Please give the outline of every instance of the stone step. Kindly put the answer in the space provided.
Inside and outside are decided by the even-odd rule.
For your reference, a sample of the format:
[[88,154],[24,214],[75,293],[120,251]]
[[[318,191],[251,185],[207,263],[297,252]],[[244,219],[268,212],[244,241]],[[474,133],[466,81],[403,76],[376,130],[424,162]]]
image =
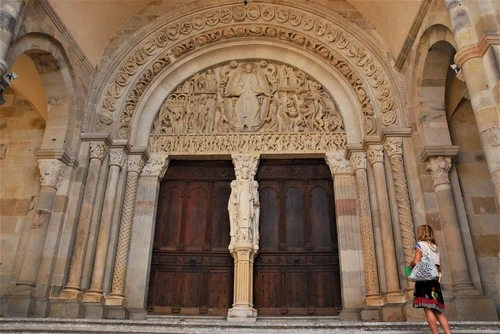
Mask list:
[[[178,333],[210,333],[253,334],[276,333],[330,334],[334,333],[351,334],[375,332],[379,334],[417,334],[430,333],[425,321],[413,322],[371,322],[341,321],[334,317],[298,318],[260,318],[255,322],[228,322],[224,317],[193,317],[151,316],[146,320],[73,319],[39,318],[0,318],[0,333],[33,333],[42,334],[69,333],[73,334],[82,333],[167,333],[171,334]],[[453,334],[500,333],[500,322],[474,321],[450,321]]]

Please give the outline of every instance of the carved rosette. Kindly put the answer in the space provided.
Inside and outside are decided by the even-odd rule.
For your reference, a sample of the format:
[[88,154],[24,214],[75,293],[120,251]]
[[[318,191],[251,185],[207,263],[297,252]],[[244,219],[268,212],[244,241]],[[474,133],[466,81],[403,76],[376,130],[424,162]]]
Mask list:
[[390,159],[397,203],[399,219],[400,220],[399,225],[400,226],[404,255],[406,263],[410,263],[412,261],[414,254],[414,243],[415,239],[414,226],[412,218],[406,175],[404,166],[403,155],[403,138],[388,138],[384,146]]
[[42,187],[44,186],[53,188],[57,190],[61,181],[63,177],[64,172],[67,166],[62,162],[56,159],[39,159],[38,161],[40,172],[40,183]]
[[145,176],[150,176],[163,177],[163,176],[167,169],[170,161],[168,155],[154,155],[156,156],[151,156],[150,158],[145,165],[142,171],[142,175]]
[[[400,126],[389,79],[376,56],[366,49],[362,42],[334,22],[330,22],[319,16],[299,9],[271,4],[252,4],[251,6],[231,5],[218,7],[188,15],[179,20],[166,20],[167,24],[145,38],[145,32],[140,36],[143,41],[129,53],[115,71],[99,102],[97,126],[98,131],[108,131],[116,118],[113,114],[118,110],[123,111],[119,116],[118,134],[120,138],[127,138],[130,121],[139,100],[155,76],[167,66],[173,66],[176,60],[202,46],[228,39],[260,36],[279,40],[314,53],[334,67],[349,82],[357,96],[365,118],[365,134],[373,134],[377,132],[377,126],[374,115],[373,101],[377,102],[383,126]],[[373,96],[368,96],[367,91],[374,91]],[[365,81],[371,86],[368,90]]]
[[107,145],[102,142],[91,142],[90,145],[90,159],[98,159],[102,161],[105,157],[108,151],[108,149]]
[[384,149],[383,145],[370,145],[370,146],[367,151],[367,156],[370,163],[370,164],[374,165],[376,163],[383,163],[384,161]]
[[353,169],[351,163],[345,158],[344,153],[339,151],[333,152],[327,152],[325,155],[325,160],[331,171],[333,175],[346,174],[352,174]]
[[449,175],[452,165],[450,157],[444,157],[440,156],[435,158],[430,158],[426,165],[427,169],[431,174],[432,178],[434,182],[434,187],[444,184],[449,184],[450,182]]

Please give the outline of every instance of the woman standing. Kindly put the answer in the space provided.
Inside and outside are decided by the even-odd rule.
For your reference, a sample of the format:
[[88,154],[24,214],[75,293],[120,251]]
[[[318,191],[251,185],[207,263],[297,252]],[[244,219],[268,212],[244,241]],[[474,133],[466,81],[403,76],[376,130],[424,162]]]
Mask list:
[[[439,280],[434,280],[430,281],[419,281],[415,283],[413,307],[418,308],[423,308],[432,334],[438,334],[438,330],[437,321],[441,324],[445,334],[451,333],[448,321],[446,317],[443,313],[445,305]],[[434,262],[440,271],[440,262],[439,249],[436,243],[434,232],[431,226],[427,225],[422,225],[417,228],[417,243],[415,246],[415,253],[413,261],[409,264],[413,267],[420,262],[423,256],[429,256]]]

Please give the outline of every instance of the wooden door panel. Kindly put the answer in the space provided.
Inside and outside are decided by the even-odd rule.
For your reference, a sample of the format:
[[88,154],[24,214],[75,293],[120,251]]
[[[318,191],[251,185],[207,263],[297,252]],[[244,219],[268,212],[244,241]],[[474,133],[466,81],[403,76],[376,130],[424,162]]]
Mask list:
[[229,243],[229,220],[227,205],[230,193],[230,183],[234,178],[234,169],[230,161],[205,161],[187,162],[173,160],[170,164],[160,187],[159,206],[157,216],[151,269],[150,290],[148,298],[148,311],[160,314],[207,315],[226,315],[231,304],[233,292],[233,260],[227,248]]
[[261,241],[259,253],[254,262],[254,304],[261,316],[287,315],[292,316],[319,315],[337,315],[341,307],[338,249],[335,222],[333,188],[330,171],[323,160],[261,160],[259,169],[256,176],[259,186],[261,209],[260,231]]

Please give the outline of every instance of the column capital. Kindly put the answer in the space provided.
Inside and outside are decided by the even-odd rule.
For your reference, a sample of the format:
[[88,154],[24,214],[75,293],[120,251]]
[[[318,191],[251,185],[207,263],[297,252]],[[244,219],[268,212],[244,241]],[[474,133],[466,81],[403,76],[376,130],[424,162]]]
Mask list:
[[90,159],[98,159],[102,161],[105,157],[108,151],[108,149],[107,145],[103,142],[91,142],[90,145]]
[[367,155],[368,159],[372,165],[376,163],[383,163],[384,161],[384,149],[383,145],[379,144],[381,145],[370,145],[367,151]]
[[66,166],[64,163],[56,159],[39,159],[38,161],[40,172],[40,182],[42,186],[46,186],[51,187],[57,190],[60,182],[62,179]]
[[439,156],[441,157],[430,158],[426,165],[427,170],[430,172],[434,182],[435,187],[442,184],[450,184],[449,173],[452,167],[451,158],[446,157]]
[[354,170],[355,171],[359,169],[367,169],[367,156],[365,152],[355,152],[351,154],[350,159],[351,164]]
[[249,173],[248,177],[253,180],[253,178],[256,174],[260,156],[259,154],[240,154],[231,154],[232,159],[235,170],[236,178],[238,179],[242,178],[245,172]]
[[109,165],[112,166],[117,166],[121,168],[122,168],[125,162],[126,158],[126,153],[124,149],[122,148],[112,148],[110,151],[110,158]]
[[145,162],[142,156],[143,155],[129,155],[127,161],[128,172],[134,172],[138,174],[140,173],[143,168],[145,164]]
[[330,169],[331,173],[335,175],[342,174],[352,174],[353,169],[349,160],[346,159],[344,153],[340,151],[334,151],[325,153],[325,160]]
[[168,155],[164,154],[163,155],[157,154],[153,154],[149,159],[145,165],[142,171],[142,176],[150,176],[163,177],[168,167],[170,160]]
[[403,153],[403,139],[400,137],[390,137],[386,139],[384,147],[390,158],[394,155],[402,155]]

